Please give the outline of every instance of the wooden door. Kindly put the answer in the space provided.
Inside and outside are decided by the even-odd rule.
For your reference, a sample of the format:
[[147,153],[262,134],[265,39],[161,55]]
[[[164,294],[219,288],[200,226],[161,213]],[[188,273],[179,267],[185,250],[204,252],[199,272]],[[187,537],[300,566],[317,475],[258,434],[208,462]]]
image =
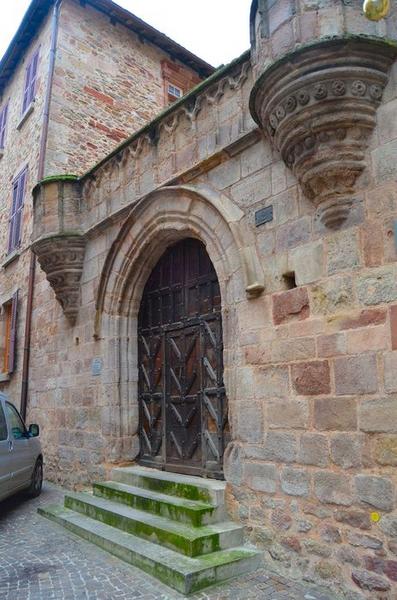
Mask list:
[[228,438],[227,404],[223,380],[221,300],[217,276],[203,244],[195,239],[187,239],[168,248],[153,271],[145,287],[140,310],[138,328],[140,433],[141,450],[140,462],[149,466],[156,466],[172,471],[217,477],[222,477],[223,454]]

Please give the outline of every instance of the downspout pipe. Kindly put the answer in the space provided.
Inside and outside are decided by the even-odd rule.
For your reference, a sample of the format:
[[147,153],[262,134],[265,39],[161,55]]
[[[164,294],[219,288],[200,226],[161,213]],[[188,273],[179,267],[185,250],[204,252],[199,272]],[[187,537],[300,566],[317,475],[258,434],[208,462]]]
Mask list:
[[[57,0],[54,5],[52,14],[51,39],[46,93],[43,114],[43,120],[40,144],[39,160],[37,176],[37,182],[43,180],[45,169],[45,161],[49,124],[50,109],[55,66],[58,36],[60,11],[62,0]],[[28,398],[29,376],[32,318],[36,262],[35,254],[30,249],[30,263],[28,285],[23,354],[22,377],[20,411],[23,419],[26,419]]]

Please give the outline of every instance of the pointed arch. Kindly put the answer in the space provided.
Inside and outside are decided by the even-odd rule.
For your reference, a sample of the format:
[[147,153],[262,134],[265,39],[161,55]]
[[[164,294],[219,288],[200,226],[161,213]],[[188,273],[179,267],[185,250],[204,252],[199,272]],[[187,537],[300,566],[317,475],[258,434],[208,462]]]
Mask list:
[[[104,265],[98,290],[96,308],[97,312],[96,333],[99,334],[103,313],[110,315],[126,315],[131,307],[131,302],[139,302],[142,285],[138,285],[139,280],[147,276],[167,245],[176,240],[189,235],[199,238],[207,247],[221,283],[221,287],[232,280],[237,288],[243,289],[249,298],[259,296],[264,290],[262,269],[256,253],[254,237],[244,220],[244,213],[227,197],[206,186],[183,185],[163,188],[150,194],[138,202],[131,211],[112,246]],[[236,289],[234,300],[238,299]]]

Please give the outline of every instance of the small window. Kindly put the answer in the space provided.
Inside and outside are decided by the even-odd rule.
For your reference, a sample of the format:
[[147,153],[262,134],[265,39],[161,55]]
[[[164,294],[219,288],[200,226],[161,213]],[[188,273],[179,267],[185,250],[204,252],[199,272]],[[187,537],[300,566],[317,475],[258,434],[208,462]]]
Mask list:
[[9,222],[9,233],[8,254],[11,254],[15,250],[19,248],[21,241],[21,233],[22,217],[27,175],[27,168],[25,168],[13,182],[13,192],[11,212]]
[[36,92],[37,75],[39,56],[39,48],[33,55],[30,62],[26,68],[25,80],[23,100],[22,110],[22,114],[26,114],[25,113],[35,98]]
[[13,434],[14,439],[19,439],[27,437],[27,432],[24,424],[18,412],[14,406],[8,402],[6,402],[6,411],[11,428],[12,436]]
[[0,150],[4,149],[5,145],[6,130],[6,126],[8,113],[8,101],[7,103],[2,109],[0,112]]
[[168,82],[167,86],[168,98],[168,102],[171,103],[175,102],[177,100],[183,96],[183,90],[180,88]]
[[16,292],[10,301],[6,302],[1,308],[0,317],[0,372],[4,375],[8,375],[14,372],[15,368],[16,342],[17,323],[18,303],[18,292]]
[[8,436],[7,426],[3,409],[2,405],[0,403],[0,442],[3,441],[7,440]]

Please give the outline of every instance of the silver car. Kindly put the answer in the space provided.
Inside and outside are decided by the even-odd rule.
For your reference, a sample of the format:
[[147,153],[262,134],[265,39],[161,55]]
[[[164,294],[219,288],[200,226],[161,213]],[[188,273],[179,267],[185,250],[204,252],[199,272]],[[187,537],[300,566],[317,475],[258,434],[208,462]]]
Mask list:
[[26,490],[31,497],[36,497],[41,493],[43,476],[43,459],[41,445],[39,439],[39,425],[32,425],[27,429],[17,410],[4,394],[0,393],[0,501],[19,491]]

